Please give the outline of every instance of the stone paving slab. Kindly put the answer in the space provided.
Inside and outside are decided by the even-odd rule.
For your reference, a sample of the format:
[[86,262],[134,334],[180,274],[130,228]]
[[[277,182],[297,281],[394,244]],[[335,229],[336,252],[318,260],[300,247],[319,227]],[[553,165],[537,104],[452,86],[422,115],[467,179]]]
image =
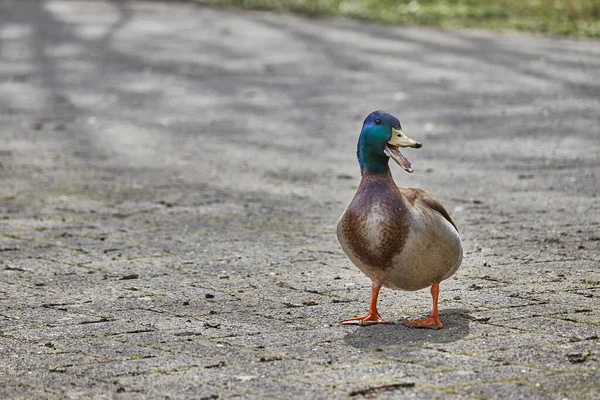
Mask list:
[[[192,3],[0,0],[0,399],[223,399],[488,398],[511,399],[590,399],[599,397],[600,336],[600,43],[596,41],[545,38],[527,35],[380,26],[355,22],[214,9]],[[399,115],[406,132],[425,144],[421,150],[408,153],[416,172],[392,171],[399,185],[429,189],[443,201],[461,230],[466,257],[456,277],[442,284],[440,303],[443,331],[405,329],[399,322],[430,312],[429,291],[405,292],[382,291],[379,311],[396,325],[361,327],[340,326],[338,321],[365,312],[370,292],[369,282],[345,257],[335,238],[335,223],[360,182],[354,148],[363,118],[374,109],[387,109]]]

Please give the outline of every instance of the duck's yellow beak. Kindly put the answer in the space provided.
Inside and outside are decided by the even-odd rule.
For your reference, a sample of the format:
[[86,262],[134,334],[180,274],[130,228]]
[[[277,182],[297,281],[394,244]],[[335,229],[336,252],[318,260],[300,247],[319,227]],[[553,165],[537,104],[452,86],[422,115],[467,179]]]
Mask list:
[[412,173],[414,170],[410,161],[400,153],[398,147],[404,147],[421,148],[422,144],[408,137],[401,129],[399,130],[392,128],[392,136],[383,152],[389,157],[390,157],[407,172]]
[[398,130],[392,127],[392,136],[388,143],[393,146],[398,147],[404,147],[421,148],[422,144],[413,139],[409,138],[401,129]]

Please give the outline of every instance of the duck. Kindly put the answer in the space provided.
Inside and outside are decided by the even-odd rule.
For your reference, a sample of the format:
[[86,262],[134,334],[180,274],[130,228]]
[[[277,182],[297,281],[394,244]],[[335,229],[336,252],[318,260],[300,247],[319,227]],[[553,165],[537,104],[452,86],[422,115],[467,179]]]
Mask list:
[[446,209],[433,194],[423,189],[397,187],[389,167],[389,158],[393,159],[402,169],[409,173],[414,171],[411,162],[400,152],[400,148],[421,148],[422,144],[406,135],[403,131],[399,119],[391,113],[382,110],[370,113],[364,121],[357,144],[357,156],[361,174],[361,180],[355,195],[339,220],[337,226],[337,236],[342,249],[352,263],[371,280],[371,297],[368,315],[342,320],[342,324],[370,325],[391,322],[382,318],[377,309],[377,303],[380,289],[384,287],[395,290],[414,291],[430,287],[433,305],[430,317],[402,322],[406,326],[418,328],[441,329],[443,325],[438,316],[438,302],[440,283],[454,275],[461,265],[463,256],[462,243],[457,227]]

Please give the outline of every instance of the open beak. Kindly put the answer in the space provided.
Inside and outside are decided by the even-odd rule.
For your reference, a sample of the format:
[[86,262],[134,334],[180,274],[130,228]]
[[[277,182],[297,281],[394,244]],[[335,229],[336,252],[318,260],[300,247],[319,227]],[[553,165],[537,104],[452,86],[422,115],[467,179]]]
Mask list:
[[422,148],[422,144],[410,138],[400,129],[398,130],[392,127],[392,136],[385,147],[384,152],[388,157],[390,157],[407,172],[412,173],[414,170],[411,163],[407,158],[403,156],[399,150],[400,147]]

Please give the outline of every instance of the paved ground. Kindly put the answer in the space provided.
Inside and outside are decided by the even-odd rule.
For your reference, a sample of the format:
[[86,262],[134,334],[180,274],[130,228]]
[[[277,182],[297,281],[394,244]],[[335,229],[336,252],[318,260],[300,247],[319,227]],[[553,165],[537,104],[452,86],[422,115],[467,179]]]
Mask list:
[[[0,398],[172,398],[429,398],[600,398],[600,42],[550,39],[521,35],[410,29],[219,10],[184,4],[0,0]],[[366,311],[370,282],[345,258],[334,237],[335,222],[354,192],[360,177],[354,151],[363,117],[379,107],[398,113],[408,134],[425,144],[423,149],[407,151],[417,171],[410,175],[394,167],[399,184],[430,189],[441,198],[462,231],[466,256],[458,275],[441,286],[441,317],[447,326],[441,331],[412,330],[402,326],[342,327],[337,322]],[[429,291],[405,293],[383,290],[380,305],[383,316],[397,322],[430,312]]]

